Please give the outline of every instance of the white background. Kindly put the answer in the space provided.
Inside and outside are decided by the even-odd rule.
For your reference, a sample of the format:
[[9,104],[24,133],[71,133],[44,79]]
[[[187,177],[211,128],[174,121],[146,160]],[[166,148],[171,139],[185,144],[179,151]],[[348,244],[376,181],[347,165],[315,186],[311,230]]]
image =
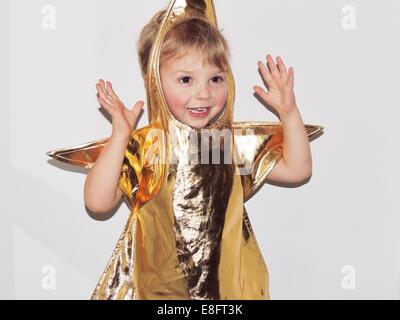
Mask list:
[[[396,299],[400,298],[399,259],[399,142],[399,60],[400,2],[395,0],[376,1],[258,0],[241,1],[215,0],[218,23],[231,47],[231,64],[236,82],[235,120],[280,121],[253,96],[252,84],[263,85],[257,66],[257,60],[265,61],[266,54],[283,57],[287,67],[294,66],[296,98],[304,123],[325,126],[324,134],[311,143],[313,158],[313,175],[306,184],[294,187],[266,184],[246,205],[255,234],[269,269],[271,299]],[[130,108],[139,99],[146,99],[135,46],[140,30],[155,12],[168,5],[168,0],[137,1],[119,0],[52,1],[0,0],[0,30],[1,146],[0,299],[88,299],[108,261],[128,216],[129,210],[123,201],[109,220],[97,221],[85,209],[83,198],[84,171],[49,160],[45,153],[58,148],[73,146],[111,135],[111,125],[97,104],[95,83],[101,78],[112,82],[117,93]],[[45,29],[48,14],[44,9],[48,4],[55,9],[55,29]],[[148,124],[147,110],[137,126]]]

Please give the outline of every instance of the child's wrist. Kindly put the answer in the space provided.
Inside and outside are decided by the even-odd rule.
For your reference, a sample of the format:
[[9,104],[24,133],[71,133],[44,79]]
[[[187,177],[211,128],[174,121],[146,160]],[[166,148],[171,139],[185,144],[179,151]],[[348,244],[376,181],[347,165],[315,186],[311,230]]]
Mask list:
[[298,114],[299,112],[299,110],[296,104],[289,106],[284,109],[284,111],[282,111],[279,113],[279,117],[281,120],[284,119],[288,118],[293,117],[294,114]]
[[122,133],[113,132],[110,139],[111,139],[117,142],[123,143],[127,143],[129,141],[130,135],[131,134],[127,135],[121,134]]

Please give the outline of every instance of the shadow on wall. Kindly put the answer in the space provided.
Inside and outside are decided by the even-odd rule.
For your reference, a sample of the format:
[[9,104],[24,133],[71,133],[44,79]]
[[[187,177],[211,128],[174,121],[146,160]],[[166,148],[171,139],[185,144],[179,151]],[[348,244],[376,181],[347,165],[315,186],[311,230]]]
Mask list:
[[[87,175],[89,169],[82,167],[65,163],[57,160],[55,159],[48,159],[47,163],[58,168],[66,171],[78,173]],[[109,219],[114,216],[114,215],[119,209],[121,205],[121,203],[125,201],[123,196],[121,199],[118,204],[118,205],[114,207],[114,209],[108,212],[104,213],[95,213],[91,211],[85,206],[88,215],[95,220],[102,221],[108,220]],[[83,194],[83,186],[82,188],[82,196]],[[128,203],[127,206],[129,206]]]

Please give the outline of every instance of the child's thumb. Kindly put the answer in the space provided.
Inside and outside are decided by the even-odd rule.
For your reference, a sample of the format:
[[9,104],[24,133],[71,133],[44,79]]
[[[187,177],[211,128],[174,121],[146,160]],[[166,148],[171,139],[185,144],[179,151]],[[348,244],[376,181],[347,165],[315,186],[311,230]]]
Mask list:
[[133,115],[134,116],[129,117],[129,122],[132,127],[135,127],[137,123],[139,117],[142,111],[144,104],[144,102],[139,100],[132,108],[131,111]]
[[139,116],[143,108],[144,104],[144,102],[140,100],[132,107],[131,111],[137,116]]

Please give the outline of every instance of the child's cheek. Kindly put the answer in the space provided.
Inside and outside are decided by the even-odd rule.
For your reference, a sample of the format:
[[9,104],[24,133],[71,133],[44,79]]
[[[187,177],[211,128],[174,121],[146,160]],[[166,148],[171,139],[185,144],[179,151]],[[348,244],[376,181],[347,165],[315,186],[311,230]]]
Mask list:
[[226,92],[222,93],[222,94],[218,96],[218,100],[217,101],[218,105],[220,108],[221,110],[222,108],[225,104],[227,99],[227,92]]
[[177,112],[184,111],[186,107],[187,103],[187,99],[182,95],[177,93],[175,94],[173,94],[169,95],[168,100],[168,104],[170,108],[173,111]]

